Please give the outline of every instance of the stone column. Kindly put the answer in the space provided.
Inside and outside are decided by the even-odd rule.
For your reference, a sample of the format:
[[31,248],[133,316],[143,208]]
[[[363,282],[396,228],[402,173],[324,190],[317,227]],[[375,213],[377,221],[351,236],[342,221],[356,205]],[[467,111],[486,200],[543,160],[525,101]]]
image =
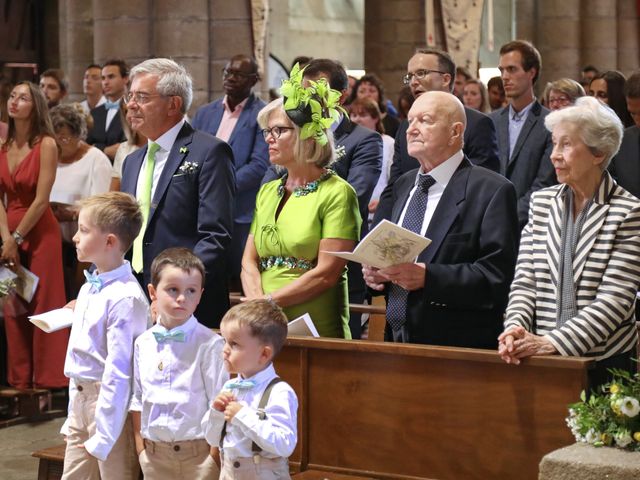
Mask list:
[[617,0],[585,0],[581,2],[581,66],[592,64],[602,71],[617,68],[618,49]]
[[152,1],[114,0],[107,1],[99,0],[93,0],[94,34],[93,48],[95,62],[102,63],[112,58],[122,58],[131,66],[155,55],[151,25],[155,20],[150,6]]
[[538,94],[542,93],[547,82],[563,77],[576,78],[576,73],[580,71],[580,52],[581,48],[580,41],[581,34],[579,13],[581,0],[565,0],[561,2],[550,0],[543,0],[538,3],[537,37],[534,42],[543,59],[541,75],[537,83],[536,89]]
[[222,84],[222,70],[230,57],[236,54],[246,54],[253,55],[253,39],[251,17],[251,3],[247,0],[228,1],[224,0],[209,0],[209,24],[208,67],[209,71],[208,98],[202,100],[211,100],[223,95]]
[[82,87],[83,76],[86,66],[94,62],[93,49],[93,9],[91,3],[84,0],[60,0],[59,7],[59,13],[60,27],[59,32],[60,54],[60,67],[64,70],[69,82],[69,101],[82,101],[84,97]]
[[636,0],[618,0],[617,27],[617,61],[618,69],[623,72],[627,76],[640,67],[640,43],[639,39],[640,25],[638,14],[638,5]]
[[[386,96],[395,103],[399,92],[403,86],[402,77],[406,72],[407,62],[417,48],[426,46],[424,0],[367,0],[365,7],[365,53],[364,58],[366,70],[375,72],[382,80],[386,90]],[[442,36],[437,34],[436,38],[442,44]]]
[[191,0],[187,8],[184,0],[155,0],[154,5],[154,21],[152,27],[152,51],[156,57],[168,57],[185,66],[193,78],[194,94],[193,107],[189,113],[195,113],[195,107],[207,102],[210,81],[208,65],[209,61],[209,9],[207,0]]

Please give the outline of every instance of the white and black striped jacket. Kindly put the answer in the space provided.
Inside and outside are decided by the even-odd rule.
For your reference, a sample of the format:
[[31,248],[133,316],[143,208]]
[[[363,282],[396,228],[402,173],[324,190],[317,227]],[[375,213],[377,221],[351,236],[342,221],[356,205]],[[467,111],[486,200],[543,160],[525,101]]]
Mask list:
[[576,247],[573,268],[578,314],[560,327],[556,326],[562,220],[566,185],[559,185],[538,191],[532,195],[528,223],[523,231],[514,280],[511,287],[504,329],[517,324],[538,335],[545,335],[563,356],[587,356],[602,359],[628,351],[635,345],[637,338],[635,323],[635,302],[640,280],[640,201],[617,184],[606,172],[590,208]]

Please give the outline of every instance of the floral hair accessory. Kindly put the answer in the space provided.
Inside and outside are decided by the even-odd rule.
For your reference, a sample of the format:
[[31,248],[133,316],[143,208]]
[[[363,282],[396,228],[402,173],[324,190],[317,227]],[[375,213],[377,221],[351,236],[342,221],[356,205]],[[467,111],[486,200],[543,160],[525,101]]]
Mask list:
[[303,87],[303,76],[304,68],[300,70],[299,63],[295,64],[288,79],[284,81],[279,91],[284,98],[284,109],[291,121],[301,128],[300,139],[312,138],[321,145],[325,145],[328,140],[325,132],[340,116],[340,112],[347,113],[339,104],[341,92],[330,88],[326,80],[322,77],[316,81],[309,81],[309,87]]

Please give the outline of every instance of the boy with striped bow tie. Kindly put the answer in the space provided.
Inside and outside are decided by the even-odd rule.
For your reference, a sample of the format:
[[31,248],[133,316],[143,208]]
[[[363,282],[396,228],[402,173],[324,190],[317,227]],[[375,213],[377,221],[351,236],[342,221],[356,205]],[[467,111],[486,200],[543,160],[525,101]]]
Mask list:
[[239,373],[237,377],[227,382],[214,401],[205,425],[206,438],[211,444],[218,443],[221,448],[222,470],[219,480],[271,479],[289,479],[288,457],[292,454],[297,442],[297,397],[292,388],[277,377],[272,362],[283,346],[287,335],[287,319],[281,308],[271,301],[261,299],[248,301],[231,308],[221,321],[221,333],[225,341],[223,356],[227,371]]
[[134,391],[131,407],[137,451],[145,480],[162,479],[217,479],[219,470],[212,455],[216,454],[207,443],[201,424],[211,401],[229,377],[222,363],[223,339],[196,320],[193,314],[202,296],[205,271],[202,261],[188,248],[167,248],[153,260],[150,274],[152,283],[148,285],[149,293],[157,308],[157,323],[136,340],[134,352]]
[[134,452],[132,426],[128,413],[129,401],[131,396],[133,369],[132,362],[134,341],[149,325],[149,307],[147,299],[134,276],[130,265],[124,258],[124,253],[130,248],[142,225],[142,216],[136,199],[128,193],[110,192],[83,200],[78,220],[78,231],[73,237],[79,261],[93,263],[97,269],[91,274],[85,272],[88,281],[82,286],[74,306],[74,318],[65,361],[64,373],[70,380],[68,417],[60,432],[65,435],[66,443],[63,479],[136,480],[139,475],[139,466]]

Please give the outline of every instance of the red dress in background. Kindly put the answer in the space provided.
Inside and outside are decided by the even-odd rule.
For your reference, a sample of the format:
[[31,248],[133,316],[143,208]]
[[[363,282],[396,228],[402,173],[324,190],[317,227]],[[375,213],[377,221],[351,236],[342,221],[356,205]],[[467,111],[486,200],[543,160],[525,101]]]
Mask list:
[[[15,301],[23,305],[13,306],[10,301],[5,304],[4,313],[8,350],[8,382],[16,388],[58,388],[68,386],[68,381],[63,371],[70,328],[47,334],[29,322],[28,316],[63,307],[66,303],[62,268],[60,227],[51,210],[48,206],[35,226],[26,234],[19,250],[21,264],[40,278],[33,300],[28,304],[18,297]],[[7,152],[0,149],[0,195],[6,195],[6,208],[9,230],[14,231],[35,198],[40,168],[40,143],[37,143],[10,175]],[[27,312],[16,315],[15,310],[21,309]]]

